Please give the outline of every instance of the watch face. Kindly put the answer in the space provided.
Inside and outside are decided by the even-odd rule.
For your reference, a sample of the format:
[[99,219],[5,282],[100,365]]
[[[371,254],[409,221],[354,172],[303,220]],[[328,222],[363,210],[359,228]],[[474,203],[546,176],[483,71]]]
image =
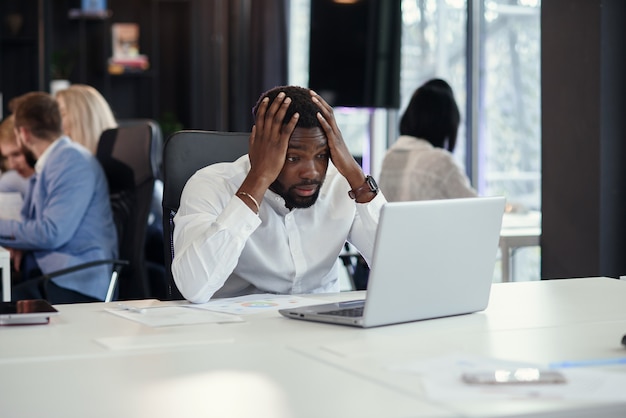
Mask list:
[[375,193],[378,192],[379,188],[376,182],[373,177],[369,176],[367,176],[366,179],[371,191]]
[[[355,199],[357,198],[357,194],[366,193],[370,192],[376,194],[379,192],[379,188],[376,182],[372,177],[368,175],[365,179],[365,184],[361,185],[357,189],[348,191],[349,198]],[[369,191],[366,190],[369,189]]]

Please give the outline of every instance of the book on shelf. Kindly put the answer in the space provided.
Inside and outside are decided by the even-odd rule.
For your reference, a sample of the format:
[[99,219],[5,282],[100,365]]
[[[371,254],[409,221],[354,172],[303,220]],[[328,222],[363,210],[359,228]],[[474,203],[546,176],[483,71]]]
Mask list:
[[81,0],[81,9],[85,12],[99,12],[106,11],[107,9],[107,0]]
[[147,56],[143,55],[139,55],[132,58],[110,58],[108,64],[108,70],[110,74],[115,75],[129,73],[143,72],[149,69],[150,65]]
[[138,23],[115,23],[111,25],[112,37],[112,46],[113,56],[109,59],[108,68],[109,73],[114,74],[121,74],[131,72],[142,72],[150,68],[148,56],[139,53],[139,40],[140,32]]
[[70,9],[69,13],[69,17],[75,19],[80,18],[103,19],[107,18],[111,16],[111,11],[107,9],[107,0],[81,0],[81,7],[79,8]]

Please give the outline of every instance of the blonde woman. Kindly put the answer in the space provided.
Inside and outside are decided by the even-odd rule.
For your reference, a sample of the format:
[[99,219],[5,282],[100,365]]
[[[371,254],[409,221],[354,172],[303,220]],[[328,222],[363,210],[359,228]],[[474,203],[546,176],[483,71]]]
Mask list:
[[[66,89],[61,90],[56,93],[56,97],[62,117],[64,133],[74,141],[83,145],[95,155],[100,137],[104,130],[117,127],[117,122],[109,105],[105,98],[93,87],[81,84],[74,84]],[[149,263],[149,274],[164,277],[163,267],[164,263],[163,254],[162,208],[161,203],[163,195],[163,183],[158,179],[154,186],[153,201],[150,216],[148,220],[148,227],[146,241],[146,259]]]
[[66,89],[61,90],[56,93],[56,98],[59,104],[60,109],[63,122],[63,132],[74,141],[84,146],[94,154],[96,153],[99,139],[101,134],[104,130],[117,127],[117,123],[109,105],[103,96],[94,88],[90,86],[81,84],[74,84]]

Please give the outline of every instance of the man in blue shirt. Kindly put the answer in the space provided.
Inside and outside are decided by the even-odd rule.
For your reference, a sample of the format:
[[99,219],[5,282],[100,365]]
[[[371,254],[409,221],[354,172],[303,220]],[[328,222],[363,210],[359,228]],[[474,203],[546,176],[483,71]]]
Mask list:
[[111,209],[106,178],[100,165],[88,150],[62,134],[62,120],[57,102],[51,95],[41,92],[32,92],[20,97],[15,112],[15,132],[22,144],[33,153],[37,160],[30,187],[25,197],[21,221],[9,220],[0,220],[0,245],[11,250],[15,269],[20,272],[21,282],[13,287],[12,300],[46,298],[52,303],[68,303],[104,300],[111,275],[111,266],[99,266],[55,278],[48,281],[31,279],[41,273],[48,273],[91,261],[117,257],[117,237]]

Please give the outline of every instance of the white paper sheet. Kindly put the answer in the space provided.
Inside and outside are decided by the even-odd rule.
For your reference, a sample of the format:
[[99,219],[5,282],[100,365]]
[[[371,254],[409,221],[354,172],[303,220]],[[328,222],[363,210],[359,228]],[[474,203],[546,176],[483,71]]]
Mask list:
[[153,327],[200,324],[209,323],[219,323],[242,322],[242,318],[235,315],[226,314],[217,312],[204,311],[195,309],[189,309],[189,305],[183,305],[181,306],[173,306],[147,307],[143,309],[143,313],[134,312],[121,308],[107,308],[105,311],[142,324]]
[[162,348],[217,344],[233,343],[235,339],[216,339],[204,334],[198,332],[191,334],[176,334],[174,338],[172,335],[142,335],[126,337],[113,337],[101,338],[94,340],[99,344],[111,350],[128,350],[139,349]]
[[626,385],[626,374],[593,369],[559,369],[568,381],[564,384],[479,385],[471,385],[463,382],[460,377],[464,372],[490,370],[498,368],[508,368],[531,367],[548,368],[542,365],[506,361],[463,354],[453,354],[455,353],[391,366],[390,370],[420,375],[425,389],[432,399],[445,400],[517,400],[524,399],[614,401],[626,402],[626,393],[623,389]]

